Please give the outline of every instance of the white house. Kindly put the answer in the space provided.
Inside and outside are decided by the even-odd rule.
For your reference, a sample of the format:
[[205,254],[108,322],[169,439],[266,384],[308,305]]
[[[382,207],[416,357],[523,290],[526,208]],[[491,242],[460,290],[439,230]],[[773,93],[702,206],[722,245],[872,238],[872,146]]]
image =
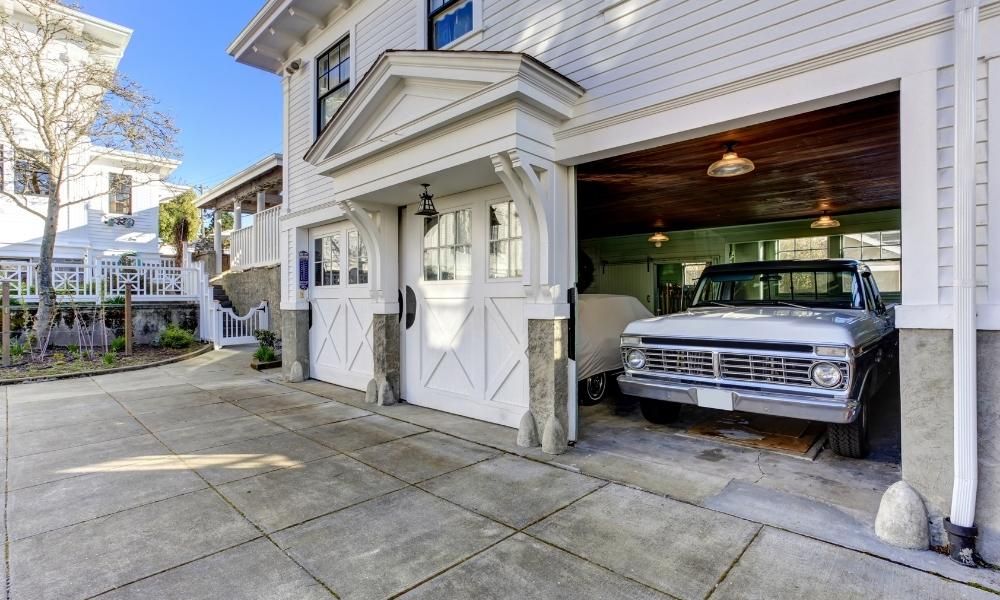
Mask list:
[[[989,561],[1000,562],[1000,374],[993,368],[1000,356],[1000,244],[993,242],[1000,209],[1000,160],[988,161],[987,141],[1000,139],[1000,62],[1000,2],[971,0],[684,2],[659,0],[269,0],[228,49],[239,62],[280,75],[285,101],[284,200],[281,206],[282,310],[286,374],[364,389],[382,403],[396,399],[510,426],[518,441],[558,453],[577,429],[571,323],[580,249],[595,262],[597,289],[635,295],[655,309],[657,286],[674,278],[682,287],[704,263],[774,256],[857,256],[876,263],[883,287],[900,296],[902,475],[920,493],[936,519],[979,528],[979,550]],[[729,142],[757,164],[755,173],[723,180],[704,175]],[[842,227],[818,232],[809,225],[822,216],[835,217]],[[437,216],[419,214],[422,191],[430,190]],[[657,232],[670,234],[656,246],[646,241]]]
[[[188,188],[165,181],[179,165],[179,161],[130,153],[92,145],[76,150],[70,176],[63,189],[54,261],[72,263],[110,261],[123,254],[134,254],[145,264],[160,262],[158,222],[159,206],[162,201],[177,195]],[[18,140],[0,140],[0,189],[18,198],[21,203],[42,213],[47,209],[49,174],[26,156],[18,156],[13,147],[30,147],[37,134],[25,124]],[[44,221],[7,197],[0,195],[0,261],[37,259]],[[80,27],[80,32],[95,41],[95,48],[102,58],[115,67],[123,55],[132,34],[131,29],[79,12],[66,9],[67,16]],[[30,3],[7,2],[0,4],[10,22],[31,22],[27,11]],[[64,42],[67,56],[77,57],[92,50],[70,38]]]

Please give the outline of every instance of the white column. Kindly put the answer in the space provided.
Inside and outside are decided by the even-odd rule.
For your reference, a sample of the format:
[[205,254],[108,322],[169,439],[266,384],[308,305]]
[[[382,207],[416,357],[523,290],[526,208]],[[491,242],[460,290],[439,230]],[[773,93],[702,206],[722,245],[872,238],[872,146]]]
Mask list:
[[216,207],[214,214],[213,225],[215,264],[215,275],[222,273],[223,261],[222,228],[221,222],[222,211]]
[[954,481],[950,517],[952,524],[971,528],[974,523],[978,477],[977,428],[977,383],[975,242],[976,226],[975,178],[975,150],[976,70],[977,64],[976,33],[978,22],[978,0],[957,0],[954,23],[955,37],[954,218],[954,309],[953,358],[954,392]]
[[242,226],[242,201],[237,199],[234,202],[233,217],[234,215],[234,225],[233,229],[236,230],[240,229]]
[[257,203],[256,210],[257,214],[264,211],[266,208],[266,191],[258,191],[256,197]]

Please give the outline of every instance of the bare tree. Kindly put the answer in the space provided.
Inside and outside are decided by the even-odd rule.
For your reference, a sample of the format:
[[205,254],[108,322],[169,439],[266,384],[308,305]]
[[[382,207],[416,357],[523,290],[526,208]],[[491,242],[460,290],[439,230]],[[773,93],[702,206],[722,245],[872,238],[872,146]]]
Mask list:
[[148,157],[172,158],[177,154],[174,143],[177,131],[170,117],[156,109],[156,101],[133,81],[115,71],[116,57],[108,55],[108,48],[86,32],[80,13],[56,0],[12,0],[14,9],[0,12],[0,142],[13,149],[15,191],[0,190],[1,195],[44,222],[36,282],[39,302],[36,324],[37,339],[45,339],[56,298],[52,283],[52,264],[61,209],[71,204],[82,203],[108,194],[115,178],[106,178],[101,186],[92,181],[74,186],[74,190],[87,189],[82,196],[67,197],[69,183],[87,177],[88,169],[94,162],[111,158],[133,172],[153,169]]

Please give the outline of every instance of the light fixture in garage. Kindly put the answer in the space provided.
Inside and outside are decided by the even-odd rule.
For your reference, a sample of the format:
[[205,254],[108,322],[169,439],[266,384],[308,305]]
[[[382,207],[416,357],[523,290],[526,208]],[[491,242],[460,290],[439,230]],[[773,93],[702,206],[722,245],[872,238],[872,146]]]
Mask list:
[[661,247],[663,243],[669,241],[670,238],[663,232],[656,232],[648,238],[648,242],[652,243],[657,248]]
[[433,194],[429,193],[429,184],[419,184],[425,189],[420,195],[420,208],[415,214],[426,217],[433,217],[439,214],[434,205],[433,200]]
[[740,157],[733,149],[736,144],[734,141],[725,143],[726,151],[721,159],[716,161],[710,165],[707,171],[708,175],[714,177],[729,177],[736,176],[748,173],[755,169],[754,163],[749,159]]
[[810,227],[813,229],[824,229],[840,227],[841,223],[824,212],[821,216],[811,223]]

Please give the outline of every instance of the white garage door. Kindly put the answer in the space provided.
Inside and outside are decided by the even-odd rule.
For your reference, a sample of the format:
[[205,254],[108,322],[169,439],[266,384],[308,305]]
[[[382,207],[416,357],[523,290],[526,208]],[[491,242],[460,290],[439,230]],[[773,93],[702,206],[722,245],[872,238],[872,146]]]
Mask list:
[[404,395],[407,402],[515,427],[528,406],[527,369],[527,325],[524,315],[524,294],[521,281],[521,231],[513,203],[497,188],[487,188],[435,201],[441,215],[427,219],[413,214],[415,207],[407,207],[401,249],[403,283],[407,288],[407,316],[405,320]]
[[364,391],[373,374],[372,343],[372,318],[367,253],[358,233],[349,223],[339,223],[310,230],[311,272],[312,285],[310,289],[311,325],[309,332],[310,370],[313,378]]

